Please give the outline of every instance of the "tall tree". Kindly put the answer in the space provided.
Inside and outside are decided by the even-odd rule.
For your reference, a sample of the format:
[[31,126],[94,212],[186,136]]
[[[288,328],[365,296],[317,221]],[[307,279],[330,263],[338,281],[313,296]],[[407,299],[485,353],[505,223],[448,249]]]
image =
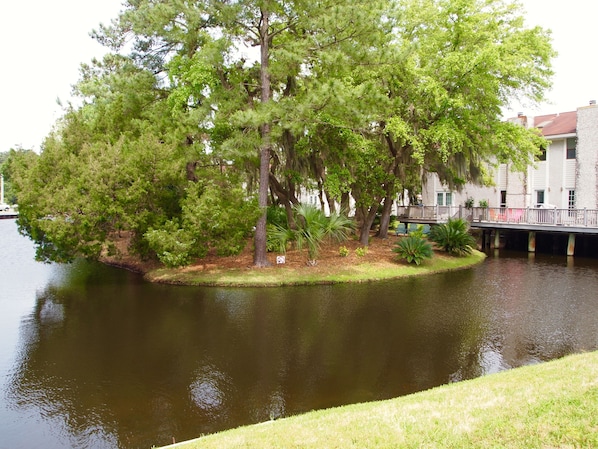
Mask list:
[[[296,152],[296,144],[306,133],[322,112],[361,124],[368,122],[357,106],[364,95],[363,86],[349,88],[341,79],[352,74],[358,67],[372,62],[373,49],[380,43],[385,29],[383,2],[341,1],[310,2],[303,0],[254,2],[253,1],[220,2],[212,6],[213,22],[219,24],[219,53],[214,53],[207,47],[199,48],[193,58],[180,58],[178,68],[184,60],[185,70],[177,70],[175,95],[184,103],[211,104],[204,117],[215,125],[210,128],[220,134],[224,121],[229,124],[226,137],[219,142],[227,157],[237,162],[247,157],[247,151],[258,151],[257,165],[260,205],[265,211],[269,188],[286,207],[290,218],[298,184],[308,185],[309,166],[317,169],[321,175],[324,171],[322,165],[313,164],[309,153]],[[264,214],[256,225],[254,261],[256,266],[266,265],[266,231]],[[259,61],[251,62],[240,58],[241,49],[253,46],[260,48]],[[218,79],[216,85],[206,86],[201,75],[211,68]]]
[[[379,87],[387,92],[390,104],[380,117],[378,130],[384,139],[387,177],[383,184],[386,200],[396,193],[396,186],[405,186],[414,173],[434,172],[452,188],[458,189],[467,182],[483,183],[486,166],[508,159],[524,168],[543,142],[536,132],[503,121],[501,111],[512,99],[524,99],[532,103],[542,101],[552,75],[551,59],[555,54],[550,44],[550,33],[538,27],[526,29],[521,7],[518,3],[499,0],[400,0],[395,23],[396,40],[394,47],[398,64],[392,67],[385,66],[371,73],[380,81]],[[379,204],[375,196],[369,212]],[[361,239],[365,245],[365,231]]]

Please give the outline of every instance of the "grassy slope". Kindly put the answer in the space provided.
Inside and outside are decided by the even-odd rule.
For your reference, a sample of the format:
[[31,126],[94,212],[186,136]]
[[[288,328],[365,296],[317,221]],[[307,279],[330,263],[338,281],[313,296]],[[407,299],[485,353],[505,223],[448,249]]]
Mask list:
[[335,408],[233,430],[170,446],[178,449],[209,448],[447,448],[598,448],[598,352],[567,357],[556,361],[517,369],[460,383],[441,387],[397,399]]
[[363,282],[385,280],[407,276],[421,275],[444,271],[466,268],[481,262],[486,258],[485,254],[475,250],[472,255],[465,257],[435,257],[419,265],[379,264],[361,263],[341,268],[336,267],[328,273],[317,272],[313,270],[261,269],[237,269],[215,270],[209,272],[162,268],[151,271],[145,275],[149,281],[189,285],[226,286],[238,287],[243,286],[272,286],[326,284],[348,282]]

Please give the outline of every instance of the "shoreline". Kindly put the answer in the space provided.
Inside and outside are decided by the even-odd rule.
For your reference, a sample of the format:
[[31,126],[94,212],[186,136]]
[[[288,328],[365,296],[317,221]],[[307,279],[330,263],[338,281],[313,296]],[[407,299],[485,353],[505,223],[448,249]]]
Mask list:
[[424,261],[421,265],[410,264],[403,260],[397,260],[397,256],[392,250],[400,237],[393,236],[386,239],[372,239],[368,247],[363,247],[355,239],[340,243],[328,243],[322,246],[315,266],[307,265],[307,251],[297,250],[286,251],[284,264],[277,264],[277,257],[282,254],[269,253],[270,266],[261,268],[254,267],[251,240],[240,254],[232,256],[218,256],[211,254],[185,267],[169,268],[155,261],[143,261],[127,252],[127,241],[122,241],[117,256],[104,255],[99,259],[102,263],[141,274],[147,282],[174,285],[216,287],[272,287],[318,285],[329,285],[341,283],[360,283],[384,281],[414,276],[419,276],[470,268],[483,262],[487,257],[485,253],[475,250],[469,256],[457,257],[435,248],[433,258]]
[[327,267],[323,270],[315,271],[312,267],[288,268],[274,265],[266,268],[205,268],[196,266],[176,269],[162,268],[153,269],[144,273],[144,279],[150,282],[172,285],[200,286],[211,287],[270,287],[324,285],[329,285],[341,283],[362,283],[383,281],[467,269],[482,263],[486,258],[485,254],[476,250],[471,255],[463,257],[454,257],[438,253],[430,260],[418,265],[395,262],[390,263],[383,261],[374,262],[366,261],[352,265],[340,267]]
[[598,443],[597,424],[598,352],[585,352],[538,364],[520,367],[451,384],[392,399],[354,404],[325,409],[222,431],[164,446],[160,449],[257,448],[261,449],[286,447],[317,448],[359,447],[378,448],[401,447],[457,447],[469,449],[500,447],[523,449],[531,447],[595,447]]

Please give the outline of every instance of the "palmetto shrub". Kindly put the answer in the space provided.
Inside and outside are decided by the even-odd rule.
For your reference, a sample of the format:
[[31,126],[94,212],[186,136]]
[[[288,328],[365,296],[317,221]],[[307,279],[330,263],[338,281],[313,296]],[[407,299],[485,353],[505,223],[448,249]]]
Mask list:
[[468,223],[462,219],[449,219],[447,223],[433,226],[428,237],[441,248],[447,252],[454,255],[461,256],[466,255],[471,253],[476,244],[475,238],[468,233]]
[[319,209],[311,205],[299,204],[292,209],[295,215],[296,229],[290,229],[284,225],[278,224],[268,225],[268,248],[275,251],[284,252],[293,244],[299,249],[307,248],[308,254],[308,261],[315,266],[321,244],[327,239],[331,239],[341,242],[348,238],[353,228],[353,221],[344,215],[333,213],[328,217]]
[[407,260],[408,263],[413,263],[420,265],[424,260],[432,257],[433,253],[432,247],[426,240],[419,236],[414,235],[410,235],[399,240],[395,245],[392,251],[398,254],[397,258]]

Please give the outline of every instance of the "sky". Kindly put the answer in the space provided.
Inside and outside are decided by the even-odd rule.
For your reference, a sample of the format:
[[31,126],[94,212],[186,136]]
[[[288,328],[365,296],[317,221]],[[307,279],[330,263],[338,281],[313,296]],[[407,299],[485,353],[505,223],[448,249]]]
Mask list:
[[[24,1],[8,0],[0,9],[0,42],[2,46],[0,74],[0,152],[19,147],[38,150],[42,141],[63,112],[56,99],[66,104],[70,98],[71,87],[79,79],[79,65],[105,53],[104,49],[90,37],[89,33],[101,23],[109,23],[120,12],[122,0],[32,0]],[[529,26],[537,25],[552,30],[553,46],[560,54],[553,62],[554,71],[553,88],[547,94],[549,102],[533,108],[528,105],[514,105],[504,111],[506,117],[516,116],[520,111],[529,116],[571,111],[588,104],[590,100],[598,100],[598,60],[594,48],[596,41],[595,34],[598,0],[569,0],[563,3],[552,0],[522,0]]]

